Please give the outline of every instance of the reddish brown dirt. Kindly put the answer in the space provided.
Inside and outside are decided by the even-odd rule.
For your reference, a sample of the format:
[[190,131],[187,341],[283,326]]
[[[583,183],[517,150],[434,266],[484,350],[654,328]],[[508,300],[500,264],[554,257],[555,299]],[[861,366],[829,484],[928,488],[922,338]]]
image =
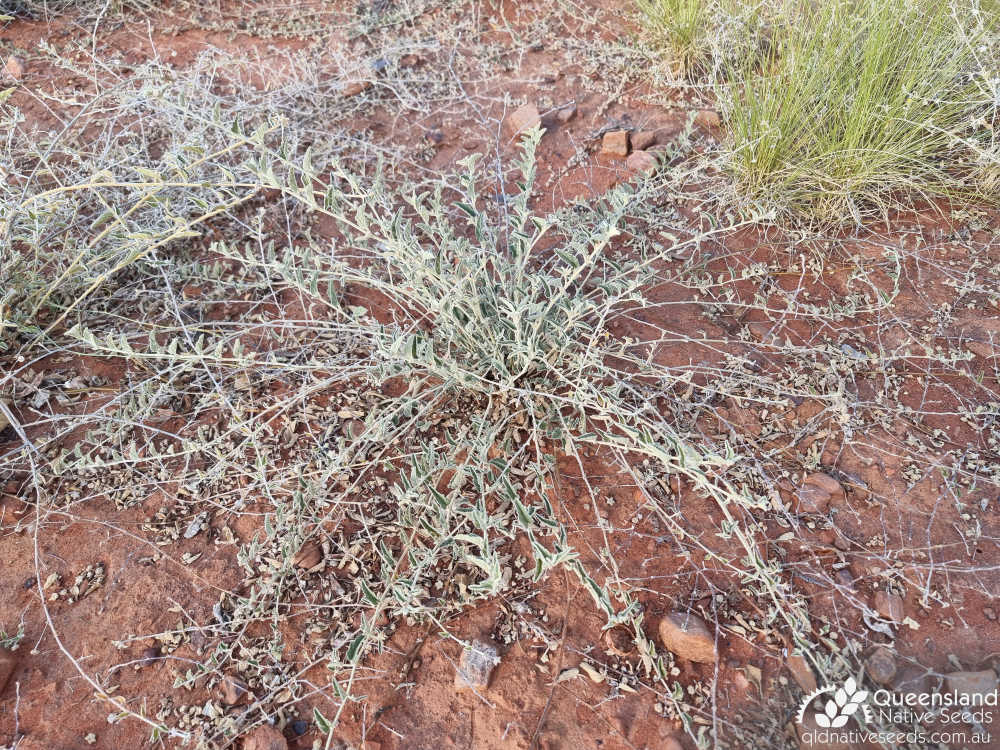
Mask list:
[[[903,610],[917,628],[901,627],[895,646],[902,662],[937,675],[954,669],[952,658],[968,668],[998,668],[1000,630],[987,612],[1000,588],[996,485],[980,481],[964,502],[992,504],[975,539],[949,499],[950,489],[931,471],[914,483],[904,476],[903,447],[909,434],[944,429],[950,445],[972,445],[997,458],[956,414],[958,399],[977,400],[970,373],[981,373],[985,387],[997,388],[1000,326],[979,311],[959,311],[945,327],[933,328],[932,312],[954,297],[945,274],[950,263],[962,264],[968,246],[942,241],[933,266],[914,254],[902,265],[901,288],[888,316],[860,315],[814,326],[806,316],[775,321],[750,304],[760,284],[741,280],[731,286],[748,305],[745,313],[707,320],[689,289],[676,285],[650,291],[663,305],[629,325],[634,336],[653,329],[703,339],[659,348],[656,360],[673,365],[719,362],[726,353],[751,354],[762,369],[788,368],[784,353],[768,350],[767,335],[803,346],[832,342],[883,348],[903,382],[912,384],[901,403],[931,414],[918,422],[901,412],[886,427],[847,439],[831,413],[807,399],[765,419],[741,404],[724,404],[728,422],[701,425],[707,434],[732,434],[763,450],[776,443],[760,436],[764,422],[788,429],[792,419],[816,421],[783,464],[795,472],[813,444],[819,467],[853,488],[834,510],[833,527],[807,529],[792,542],[782,540],[785,529],[772,522],[761,531],[761,551],[782,558],[795,587],[806,594],[817,633],[825,617],[865,644],[887,640],[867,629],[852,601],[869,602],[888,565],[904,568],[909,580],[928,581],[949,603],[932,609],[917,586],[906,587]],[[132,709],[155,714],[162,698],[199,706],[214,692],[201,680],[181,696],[170,686],[215,645],[196,625],[210,620],[212,604],[240,578],[234,546],[207,543],[204,535],[160,549],[142,527],[164,500],[159,495],[126,512],[97,497],[69,516],[50,514],[39,523],[20,501],[32,495],[26,479],[6,486],[0,518],[0,626],[25,625],[14,673],[0,694],[0,746],[64,749],[86,747],[84,736],[95,734],[97,748],[138,747],[149,741],[149,729],[136,720],[109,721],[116,695],[126,697]],[[616,695],[584,678],[555,682],[561,671],[579,664],[585,653],[612,663],[599,646],[602,620],[588,594],[572,579],[559,573],[549,578],[529,605],[559,646],[543,664],[526,640],[505,647],[490,686],[482,696],[453,688],[460,645],[434,630],[400,627],[368,666],[376,677],[360,682],[367,700],[344,711],[336,738],[353,746],[389,750],[416,748],[654,748],[693,747],[677,722],[656,715],[652,690]],[[556,66],[559,60],[542,50],[522,54],[501,84],[513,97],[554,102],[542,115],[548,130],[540,148],[540,209],[598,195],[629,176],[622,161],[598,155],[597,133],[610,127],[678,131],[696,105],[674,91],[654,106],[639,83],[610,98],[592,82],[563,73],[551,83],[525,83],[531,72]],[[759,604],[705,553],[678,548],[656,515],[643,512],[643,493],[604,456],[591,456],[587,475],[603,477],[616,503],[604,509],[614,530],[612,548],[622,579],[642,581],[641,598],[650,639],[662,614],[678,606],[721,616],[722,604],[759,620]],[[681,661],[678,681],[712,684],[720,721],[751,726],[743,712],[790,692],[773,638],[723,630],[719,669]],[[426,132],[440,133],[424,166],[439,171],[492,144],[504,109],[497,101],[490,112],[457,111],[419,122],[403,122],[373,104],[357,121],[380,140],[427,149]],[[193,29],[151,36],[138,20],[98,36],[106,55],[116,48],[137,64],[155,49],[177,66],[188,65],[205,46],[258,51],[280,79],[283,52],[305,48],[309,42]],[[15,96],[28,117],[45,124],[47,110],[31,92],[71,87],[74,83],[31,52],[42,38],[89,38],[76,24],[17,22],[3,30],[3,48],[27,54],[28,72]],[[602,569],[600,532],[574,461],[563,457],[555,511],[571,527],[585,566]],[[706,269],[715,276],[762,261],[795,259],[786,238],[755,230],[733,236],[724,247],[702,248]],[[914,225],[923,237],[945,238],[951,229],[930,207],[924,214],[895,217],[889,229],[872,229],[870,242],[856,248],[877,262],[885,244],[906,247]],[[710,539],[715,552],[742,556],[736,544],[714,539],[722,519],[716,506],[680,485],[675,510],[690,535]],[[840,270],[829,265],[821,276],[790,271],[777,278],[772,294],[809,291],[813,305],[852,289],[854,267],[846,261]],[[38,583],[57,572],[65,585],[89,564],[102,563],[108,580],[81,601],[41,603]],[[489,639],[515,602],[500,601],[475,608],[448,624],[455,637]],[[915,331],[924,331],[923,343],[976,342],[973,359],[954,368],[904,352]],[[281,718],[291,748],[309,748],[322,739],[312,719],[313,706],[332,713],[321,695],[312,696],[299,708],[308,730],[295,738],[290,715]],[[523,28],[538,17],[512,3],[487,14],[497,44],[513,44],[504,22]],[[179,627],[189,630],[189,642],[162,656],[149,636]],[[248,513],[231,524],[244,542],[261,529],[261,516]],[[288,632],[284,660],[301,665],[306,636]],[[996,236],[982,230],[970,244],[1000,263]],[[874,399],[884,373],[876,371],[856,383],[860,397]],[[574,101],[579,113],[565,125],[554,120],[556,107]],[[815,574],[843,562],[837,591]],[[759,736],[757,747],[780,746],[788,741],[779,733]],[[709,147],[720,134],[696,128],[696,145]],[[305,672],[321,694],[325,683],[324,666]],[[625,38],[627,30],[605,25],[599,32],[607,39]],[[180,563],[184,552],[203,553],[197,568]],[[117,387],[124,373],[95,361]],[[19,444],[10,430],[0,433],[4,452]],[[580,144],[589,152],[581,164],[569,162]],[[871,278],[886,291],[893,282],[882,272]],[[789,480],[779,495],[790,504],[795,484]],[[748,323],[762,342],[739,337]],[[781,728],[793,717],[794,702],[776,723]]]

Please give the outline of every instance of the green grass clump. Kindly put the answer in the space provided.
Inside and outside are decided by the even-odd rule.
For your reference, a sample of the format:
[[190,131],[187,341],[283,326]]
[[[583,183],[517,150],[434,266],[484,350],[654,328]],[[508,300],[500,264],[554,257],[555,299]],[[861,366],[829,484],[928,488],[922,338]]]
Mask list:
[[697,70],[708,54],[709,48],[707,35],[711,27],[711,18],[708,5],[704,0],[639,0],[638,4],[643,14],[646,27],[656,39],[669,47],[686,74],[690,75]]
[[745,194],[823,219],[859,215],[874,206],[882,207],[898,195],[951,196],[971,191],[969,178],[980,165],[987,131],[972,124],[986,107],[982,50],[989,31],[981,16],[942,3],[917,0],[851,0],[799,5],[775,35],[774,43],[756,59],[745,60],[729,73],[732,83],[723,88],[722,98],[731,134],[731,168]]

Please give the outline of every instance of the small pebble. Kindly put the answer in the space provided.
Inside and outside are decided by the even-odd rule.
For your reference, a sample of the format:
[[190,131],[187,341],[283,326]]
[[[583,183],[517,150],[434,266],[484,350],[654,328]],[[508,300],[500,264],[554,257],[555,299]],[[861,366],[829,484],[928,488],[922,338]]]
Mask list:
[[884,647],[877,647],[868,658],[865,663],[866,672],[874,682],[884,685],[890,684],[897,671],[896,661],[892,651]]
[[514,111],[507,117],[506,126],[509,131],[512,135],[519,135],[541,125],[541,119],[539,111],[535,105],[530,103],[522,106]]
[[23,60],[16,56],[12,55],[8,57],[3,69],[4,76],[15,81],[19,81],[23,78],[25,71],[25,66]]
[[627,131],[621,130],[605,133],[602,140],[601,153],[605,155],[620,158],[624,158],[628,155],[629,143],[629,136]]
[[471,645],[463,650],[455,680],[456,688],[472,688],[478,691],[487,688],[493,670],[500,661],[496,648],[480,641],[474,641]]
[[564,107],[557,111],[556,118],[561,124],[566,124],[576,116],[577,112],[577,105],[574,103]]
[[149,666],[161,659],[161,649],[157,646],[151,646],[144,649],[141,655],[140,662],[140,666]]

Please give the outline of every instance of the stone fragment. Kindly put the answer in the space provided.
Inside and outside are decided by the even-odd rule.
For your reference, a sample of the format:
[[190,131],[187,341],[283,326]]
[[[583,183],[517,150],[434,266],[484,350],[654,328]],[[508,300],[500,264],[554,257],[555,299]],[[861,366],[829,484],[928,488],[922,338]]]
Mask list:
[[974,340],[970,340],[965,342],[968,349],[974,354],[982,358],[988,359],[994,356],[995,351],[993,346],[986,342]]
[[619,625],[604,631],[602,635],[602,640],[610,653],[616,656],[625,657],[631,654],[636,650],[634,633],[627,627]]
[[617,158],[624,158],[628,156],[629,142],[628,132],[623,130],[618,131],[611,131],[604,134],[602,141],[601,153],[605,155]]
[[786,666],[795,681],[805,694],[811,693],[817,689],[817,682],[814,674],[806,659],[800,654],[794,654],[786,657]]
[[780,342],[775,332],[779,328],[772,323],[764,321],[755,321],[747,324],[748,330],[752,337],[759,342],[769,345],[774,345]]
[[659,146],[667,146],[673,142],[683,130],[682,125],[673,125],[675,126],[662,127],[655,130],[654,135],[655,143]]
[[344,436],[350,439],[356,440],[361,437],[365,430],[365,423],[358,419],[351,419],[344,422],[341,429]]
[[700,126],[709,129],[715,129],[721,127],[721,118],[718,112],[708,109],[703,109],[698,112],[695,117],[695,123]]
[[796,496],[796,511],[802,513],[825,513],[829,508],[832,502],[842,502],[845,498],[844,488],[834,479],[827,474],[815,473],[808,476],[798,490]]
[[627,156],[626,163],[627,168],[632,172],[636,173],[649,174],[655,172],[658,166],[658,161],[655,155],[647,151],[638,150]]
[[139,660],[139,664],[142,666],[149,666],[154,664],[162,658],[161,650],[159,646],[150,646],[144,649]]
[[461,689],[471,689],[479,691],[487,688],[494,669],[500,660],[496,648],[489,644],[479,641],[475,641],[464,649],[458,667],[455,679],[455,687]]
[[0,648],[0,694],[2,694],[11,677],[17,666],[17,660],[13,653]]
[[576,116],[577,112],[577,107],[576,103],[572,103],[558,110],[556,114],[556,119],[562,124],[566,124]]
[[[853,750],[854,745],[839,741],[840,735],[835,732],[831,735],[824,735],[816,720],[816,711],[810,707],[805,711],[802,723],[794,726],[798,734],[798,743],[800,750]],[[818,741],[811,741],[818,738],[823,738]]]
[[351,81],[346,83],[342,91],[342,95],[347,98],[357,96],[372,86],[371,82],[366,80],[359,81]]
[[937,680],[932,680],[929,671],[913,664],[898,669],[891,681],[891,689],[910,701],[909,696],[916,696],[927,693],[938,684]]
[[631,145],[634,150],[645,150],[656,144],[656,134],[652,131],[639,131],[631,135]]
[[280,731],[274,727],[266,724],[257,727],[245,737],[243,746],[244,750],[287,750],[287,743]]
[[894,655],[891,650],[885,647],[878,647],[872,653],[865,662],[866,671],[868,675],[874,682],[884,685],[889,685],[896,673],[897,667]]
[[522,106],[515,110],[507,116],[506,125],[508,130],[512,136],[517,136],[541,125],[541,119],[540,114],[537,108],[534,104],[530,103]]
[[701,618],[691,613],[683,612],[671,612],[662,619],[659,625],[659,636],[663,645],[677,656],[691,661],[703,663],[714,663],[718,657],[714,636]]
[[887,592],[883,590],[880,590],[875,593],[873,603],[876,610],[880,616],[894,623],[900,623],[903,619],[903,600],[899,595]]
[[11,54],[7,59],[4,65],[3,70],[4,76],[15,81],[19,81],[23,78],[25,71],[25,65],[22,59]]

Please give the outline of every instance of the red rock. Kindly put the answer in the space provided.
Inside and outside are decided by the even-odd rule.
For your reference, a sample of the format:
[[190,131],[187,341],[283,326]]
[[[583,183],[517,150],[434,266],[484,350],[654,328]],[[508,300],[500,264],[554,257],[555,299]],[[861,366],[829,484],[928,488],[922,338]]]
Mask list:
[[854,591],[854,577],[848,569],[841,569],[836,572],[835,576],[837,583],[848,591]]
[[23,61],[17,56],[12,55],[8,57],[3,69],[5,77],[17,81],[21,80],[25,72],[25,66]]
[[541,125],[541,118],[537,108],[534,104],[530,103],[522,106],[515,110],[507,116],[506,125],[508,130],[512,135],[517,136]]
[[480,641],[474,641],[469,647],[464,649],[460,660],[455,678],[455,688],[464,689],[471,688],[479,692],[487,688],[492,674],[499,660],[496,648]]
[[140,666],[150,666],[155,664],[162,659],[162,653],[160,647],[156,645],[146,647],[141,653],[139,661]]
[[703,128],[714,129],[721,127],[721,116],[714,110],[705,109],[699,111],[695,117],[695,123]]
[[662,127],[655,130],[653,134],[656,145],[664,146],[673,142],[683,129],[681,125]]
[[347,83],[346,83],[342,91],[342,95],[345,97],[353,97],[367,90],[372,85],[370,81],[352,81]]
[[257,727],[245,737],[243,746],[244,750],[287,750],[287,743],[284,737],[275,727],[268,725],[262,725]]
[[577,113],[577,106],[574,102],[557,111],[556,118],[560,123],[565,124],[574,118]]
[[891,650],[885,647],[878,647],[872,653],[865,662],[865,669],[867,674],[874,682],[884,685],[889,685],[896,673],[897,667],[894,656]]
[[799,490],[796,496],[797,504],[796,511],[802,513],[815,513],[820,514],[824,513],[828,510],[830,497],[829,494],[812,485],[804,485]]
[[629,144],[629,136],[627,131],[621,130],[608,132],[604,134],[602,141],[601,153],[605,155],[621,158],[625,158],[628,154]]
[[714,636],[704,622],[695,614],[684,612],[670,612],[659,623],[659,636],[663,645],[677,656],[691,661],[703,663],[714,663],[718,657]]
[[801,654],[793,654],[786,658],[786,666],[796,682],[804,693],[811,693],[817,689],[817,682],[814,674],[806,659]]
[[17,661],[13,654],[5,650],[0,650],[0,694],[2,694],[14,671],[17,665]]
[[648,149],[656,143],[656,134],[652,131],[639,131],[631,135],[631,145],[634,150],[638,151]]
[[969,340],[965,342],[968,349],[974,354],[982,358],[987,359],[993,357],[996,352],[993,346],[989,343],[975,340]]
[[880,590],[875,593],[874,600],[874,607],[880,616],[895,623],[900,623],[903,619],[903,601],[901,597],[895,594]]
[[870,493],[867,482],[865,482],[861,476],[856,473],[850,472],[843,472],[843,485],[845,490],[858,500],[866,500],[870,497]]
[[796,511],[802,513],[825,513],[832,502],[838,501],[842,502],[845,498],[844,488],[833,478],[825,474],[815,473],[807,477],[799,488],[796,495]]
[[913,696],[929,692],[938,682],[931,679],[929,671],[922,667],[915,665],[904,666],[904,667],[895,674],[891,682],[891,686],[893,691],[903,696]]
[[649,174],[655,172],[658,167],[658,161],[655,155],[647,151],[638,150],[627,156],[626,165],[629,170],[636,173]]

